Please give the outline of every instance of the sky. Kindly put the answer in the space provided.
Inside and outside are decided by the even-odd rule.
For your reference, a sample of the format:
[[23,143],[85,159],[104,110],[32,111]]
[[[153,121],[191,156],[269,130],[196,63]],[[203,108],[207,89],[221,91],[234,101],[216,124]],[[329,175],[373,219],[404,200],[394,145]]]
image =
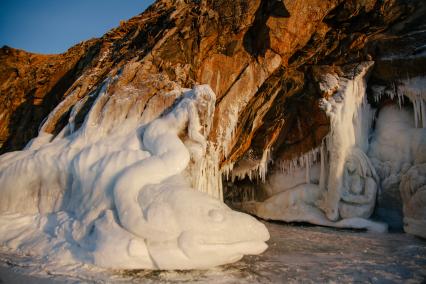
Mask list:
[[54,53],[62,53],[75,44],[93,37],[100,37],[109,30],[119,25],[120,20],[126,20],[142,12],[154,1],[152,0],[0,0],[0,47],[6,45],[32,52],[49,54]]

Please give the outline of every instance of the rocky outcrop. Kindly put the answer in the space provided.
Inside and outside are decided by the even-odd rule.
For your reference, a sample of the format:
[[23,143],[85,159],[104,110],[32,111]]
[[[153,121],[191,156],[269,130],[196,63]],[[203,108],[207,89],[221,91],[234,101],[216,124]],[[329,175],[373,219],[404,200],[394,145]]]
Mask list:
[[[330,120],[319,106],[320,99],[329,98],[338,91],[333,86],[323,87],[331,81],[324,80],[324,74],[333,74],[338,77],[351,72],[350,68],[360,62],[375,61],[368,84],[368,99],[377,107],[385,104],[384,99],[375,103],[372,86],[377,85],[389,90],[401,76],[412,77],[424,75],[422,64],[425,59],[423,50],[426,43],[425,26],[425,8],[421,0],[402,1],[394,0],[378,1],[374,0],[356,1],[326,0],[293,1],[265,0],[209,1],[159,0],[143,13],[123,23],[100,38],[81,43],[60,55],[36,55],[5,47],[0,51],[0,100],[5,100],[1,108],[2,122],[0,133],[2,152],[20,149],[37,134],[37,129],[57,136],[72,117],[77,130],[94,101],[91,95],[100,91],[102,81],[113,78],[109,88],[111,93],[136,94],[138,108],[159,115],[173,104],[173,99],[164,95],[169,91],[178,88],[191,88],[196,84],[209,84],[216,95],[216,107],[209,139],[211,147],[208,153],[217,155],[220,170],[236,177],[235,182],[228,184],[227,198],[236,197],[249,176],[265,180],[268,166],[274,172],[287,162],[321,146],[330,129]],[[85,100],[73,117],[70,111],[81,99]]]
[[75,46],[62,55],[48,55],[34,54],[4,46],[0,50],[0,103],[1,107],[0,112],[1,121],[0,132],[0,139],[1,153],[8,151],[22,149],[29,140],[37,135],[39,126],[56,105],[64,99],[66,92],[81,75],[83,71],[94,59],[98,51],[97,40],[93,40]]

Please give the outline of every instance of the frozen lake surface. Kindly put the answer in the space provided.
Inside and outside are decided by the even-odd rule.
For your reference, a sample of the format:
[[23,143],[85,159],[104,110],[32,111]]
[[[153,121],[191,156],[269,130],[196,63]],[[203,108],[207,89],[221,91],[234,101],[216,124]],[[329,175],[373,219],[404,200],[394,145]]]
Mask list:
[[350,230],[338,230],[324,227],[292,225],[281,223],[266,223],[271,235],[268,251],[259,256],[245,256],[241,262],[207,270],[185,271],[150,271],[140,270],[118,271],[95,269],[87,266],[77,267],[72,270],[65,268],[53,271],[51,267],[45,267],[42,261],[35,260],[28,257],[6,254],[0,254],[0,283],[79,283],[83,282],[96,283],[155,283],[159,282],[178,283],[277,283],[289,282],[320,283],[334,281],[339,283],[352,282],[393,283],[407,282],[412,283],[424,283],[426,279],[426,241],[403,233],[376,234]]

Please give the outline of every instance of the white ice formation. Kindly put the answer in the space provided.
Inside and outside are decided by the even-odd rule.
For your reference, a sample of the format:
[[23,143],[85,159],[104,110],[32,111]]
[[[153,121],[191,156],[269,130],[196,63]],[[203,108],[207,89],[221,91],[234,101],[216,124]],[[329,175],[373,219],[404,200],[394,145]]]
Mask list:
[[[385,221],[394,222],[394,213],[402,203],[403,215],[403,223],[405,231],[426,238],[426,81],[422,76],[396,82],[391,89],[380,86],[372,86],[373,95],[378,103],[383,95],[395,102],[381,107],[373,129],[373,124],[377,110],[373,109],[367,101],[366,88],[366,76],[373,62],[365,62],[353,68],[354,75],[346,78],[331,74],[325,74],[319,88],[330,97],[321,101],[321,105],[330,119],[330,132],[323,141],[322,145],[291,161],[273,161],[277,164],[264,183],[260,187],[262,194],[255,200],[256,193],[244,192],[242,203],[238,204],[242,209],[265,219],[281,220],[289,222],[298,221],[334,227],[361,228],[381,232],[386,231],[386,224],[369,220],[376,208],[380,219],[381,209],[387,217]],[[378,199],[381,203],[378,209]]]
[[415,123],[413,118],[415,113],[411,108],[403,107],[401,108],[395,105],[390,105],[381,109],[376,124],[376,129],[372,141],[369,154],[380,178],[382,194],[393,195],[402,198],[403,216],[403,223],[405,231],[426,238],[426,128],[421,128],[415,127]]
[[[367,220],[373,213],[379,181],[374,168],[367,155],[369,144],[368,140],[374,113],[366,99],[366,74],[372,66],[372,62],[365,62],[355,67],[354,77],[348,78],[339,77],[335,75],[327,74],[321,87],[325,93],[335,94],[328,99],[323,99],[320,104],[330,119],[330,132],[323,142],[321,146],[292,161],[281,162],[280,169],[270,174],[266,183],[263,188],[268,198],[261,202],[244,202],[242,205],[245,210],[266,219],[281,220],[289,222],[298,221],[333,227],[362,228],[382,232],[387,230],[386,224]],[[325,88],[331,88],[330,93]]]
[[133,95],[129,88],[125,95],[109,91],[109,82],[105,82],[98,93],[92,95],[97,97],[82,126],[76,130],[75,116],[86,102],[86,98],[77,103],[71,112],[69,122],[57,137],[43,132],[27,145],[26,150],[8,153],[0,157],[0,242],[2,250],[10,250],[42,257],[56,265],[77,265],[81,263],[116,269],[182,269],[205,268],[237,261],[247,254],[259,254],[265,250],[269,234],[264,225],[249,215],[233,211],[220,200],[220,193],[206,173],[209,163],[205,161],[205,154],[208,144],[206,140],[214,112],[215,96],[210,87],[203,85],[190,90],[174,91],[164,96],[177,102],[166,114],[151,114],[149,118],[139,107],[140,95]]
[[373,91],[375,100],[378,101],[383,97],[388,97],[391,99],[398,99],[398,104],[401,108],[402,102],[406,97],[412,104],[413,108],[414,125],[417,129],[417,127],[426,128],[426,78],[419,76],[402,80],[398,83],[394,83],[392,88],[386,88],[385,86],[377,85],[372,86]]

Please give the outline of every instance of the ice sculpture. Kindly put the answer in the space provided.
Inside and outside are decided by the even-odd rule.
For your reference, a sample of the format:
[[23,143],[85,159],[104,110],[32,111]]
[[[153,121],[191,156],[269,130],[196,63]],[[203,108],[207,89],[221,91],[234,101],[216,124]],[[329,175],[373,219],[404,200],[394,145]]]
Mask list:
[[345,166],[345,170],[343,176],[343,183],[341,195],[341,199],[339,205],[339,214],[343,219],[357,217],[368,218],[372,215],[374,208],[376,199],[378,178],[377,177],[374,169],[365,153],[361,151],[362,150],[354,148],[348,157]]
[[[265,189],[270,192],[269,198],[261,202],[243,202],[242,208],[265,219],[283,220],[288,222],[299,221],[328,226],[354,228],[362,228],[382,232],[387,230],[386,224],[367,220],[373,212],[376,200],[378,178],[375,169],[366,154],[369,146],[368,136],[371,128],[374,112],[366,100],[366,76],[373,63],[368,61],[351,67],[354,72],[352,76],[342,77],[326,73],[324,79],[325,83],[320,86],[325,93],[332,93],[337,90],[330,98],[321,100],[321,106],[330,119],[331,130],[320,149],[310,152],[283,167],[282,171],[276,171],[269,176],[266,187],[271,187],[275,190]],[[311,176],[317,172],[317,176]]]
[[113,268],[186,269],[210,267],[236,261],[246,254],[259,254],[265,250],[269,234],[264,225],[249,215],[233,211],[221,201],[192,188],[194,164],[203,164],[200,160],[204,159],[209,131],[214,109],[215,95],[207,85],[197,86],[192,90],[177,90],[165,95],[167,99],[177,101],[167,113],[159,117],[159,113],[148,118],[142,114],[138,102],[140,95],[132,95],[131,88],[122,93],[115,87],[115,93],[111,93],[108,80],[93,96],[98,96],[80,129],[75,126],[75,117],[87,100],[83,99],[75,105],[71,112],[69,122],[57,137],[43,132],[22,151],[9,153],[0,157],[0,242],[3,247],[41,256],[56,264],[66,265],[84,263]]
[[[394,84],[392,89],[382,86],[372,85],[372,98],[379,102],[383,96],[387,97],[378,110],[373,109],[367,101],[366,82],[368,71],[372,65],[371,61],[344,67],[354,73],[348,75],[324,74],[318,88],[327,96],[319,102],[329,118],[331,129],[321,146],[289,161],[274,161],[277,165],[270,171],[264,184],[257,187],[252,187],[242,195],[243,202],[235,202],[236,206],[265,219],[281,220],[290,222],[297,221],[335,227],[362,228],[381,232],[386,231],[386,224],[368,220],[374,212],[377,219],[387,222],[395,229],[403,225],[406,232],[419,236],[426,237],[426,193],[425,189],[426,177],[426,140],[425,119],[426,83],[423,77],[406,79]],[[377,110],[374,128],[372,124]],[[261,190],[256,194],[249,191]]]
[[416,128],[413,112],[410,108],[391,105],[383,107],[380,111],[376,125],[376,130],[373,137],[369,154],[374,164],[381,179],[381,185],[382,191],[388,193],[394,191],[402,197],[404,231],[420,236],[426,237],[425,225],[426,215],[426,193],[425,189],[426,177],[426,128]]
[[400,189],[403,203],[404,223],[404,230],[409,233],[426,238],[426,163],[415,165],[402,175]]

